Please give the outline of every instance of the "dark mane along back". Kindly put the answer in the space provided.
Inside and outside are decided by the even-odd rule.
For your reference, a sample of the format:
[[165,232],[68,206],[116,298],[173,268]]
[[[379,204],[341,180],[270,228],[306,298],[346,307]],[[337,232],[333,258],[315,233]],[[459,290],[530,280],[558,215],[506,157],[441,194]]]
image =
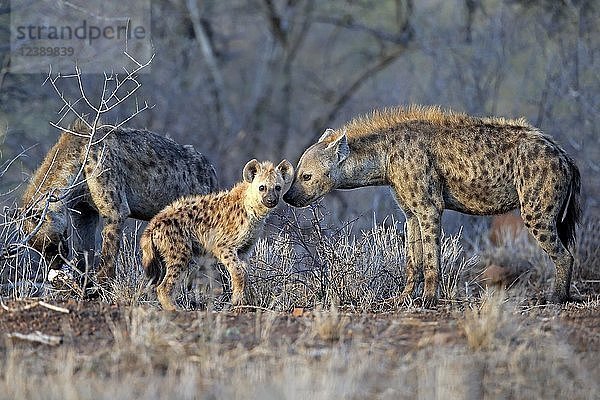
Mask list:
[[41,164],[34,173],[22,197],[21,204],[24,207],[31,205],[39,195],[44,193],[53,187],[64,187],[68,186],[69,180],[69,169],[74,169],[77,171],[79,164],[79,157],[82,147],[86,144],[86,139],[76,134],[86,135],[90,130],[83,121],[78,120],[62,132],[56,144],[51,148]]
[[340,128],[340,132],[345,130],[349,138],[356,137],[383,132],[401,124],[413,121],[420,121],[442,126],[468,126],[490,124],[501,126],[513,126],[534,129],[525,119],[510,119],[498,117],[475,117],[464,114],[442,109],[436,106],[428,106],[412,105],[407,107],[399,107],[387,108],[380,110],[375,110],[368,114],[356,118]]

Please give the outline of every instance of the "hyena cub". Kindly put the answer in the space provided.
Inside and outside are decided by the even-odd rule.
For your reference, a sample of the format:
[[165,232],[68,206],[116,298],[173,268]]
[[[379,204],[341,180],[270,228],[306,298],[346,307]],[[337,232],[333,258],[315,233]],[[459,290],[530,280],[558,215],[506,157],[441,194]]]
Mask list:
[[259,162],[255,158],[246,164],[243,170],[243,180],[228,191],[200,196],[184,197],[168,206],[151,220],[141,238],[142,264],[152,283],[158,285],[157,294],[162,307],[168,311],[176,308],[171,295],[181,273],[189,264],[193,256],[212,255],[225,266],[231,277],[232,305],[243,305],[246,286],[247,270],[244,258],[254,244],[263,227],[267,215],[276,207],[283,195],[289,188],[293,179],[294,169],[288,161],[284,160],[276,167],[270,162]]

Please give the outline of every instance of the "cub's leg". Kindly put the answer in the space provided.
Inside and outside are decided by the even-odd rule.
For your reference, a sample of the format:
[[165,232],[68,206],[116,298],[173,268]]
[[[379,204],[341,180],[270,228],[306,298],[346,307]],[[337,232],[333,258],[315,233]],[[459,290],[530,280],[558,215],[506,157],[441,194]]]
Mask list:
[[231,303],[235,306],[243,305],[245,302],[245,295],[247,280],[247,267],[245,263],[239,259],[237,251],[229,249],[218,251],[215,255],[220,262],[225,266],[231,278],[232,294]]
[[185,246],[178,246],[175,244],[166,252],[161,249],[159,250],[164,261],[166,272],[163,280],[157,288],[157,295],[163,309],[168,310],[176,310],[176,306],[172,298],[173,290],[180,279],[182,272],[188,267],[192,257],[191,249]]

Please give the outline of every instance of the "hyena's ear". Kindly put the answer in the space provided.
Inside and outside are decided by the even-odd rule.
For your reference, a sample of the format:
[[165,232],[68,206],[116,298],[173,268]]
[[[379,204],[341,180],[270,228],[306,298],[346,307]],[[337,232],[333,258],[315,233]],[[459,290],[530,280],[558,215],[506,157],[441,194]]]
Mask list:
[[332,150],[336,153],[337,157],[338,164],[342,162],[349,156],[350,152],[346,132],[345,129],[341,136],[336,139],[327,146],[326,150]]
[[328,128],[328,130],[327,128],[319,139],[317,143],[320,143],[329,138],[335,135],[335,130]]
[[294,175],[294,168],[290,162],[288,160],[284,159],[276,168],[281,174],[283,179],[284,179],[285,184],[288,184],[292,182]]
[[250,182],[249,183],[253,181],[260,168],[260,164],[258,160],[254,159],[250,160],[245,166],[243,170],[243,178],[246,182]]

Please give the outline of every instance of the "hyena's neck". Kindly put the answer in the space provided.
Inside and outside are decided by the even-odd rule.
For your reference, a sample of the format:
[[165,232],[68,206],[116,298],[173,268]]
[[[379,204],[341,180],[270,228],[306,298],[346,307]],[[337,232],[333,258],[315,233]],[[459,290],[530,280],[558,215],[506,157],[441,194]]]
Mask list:
[[[21,201],[24,208],[32,205],[44,195],[53,189],[58,189],[65,188],[71,185],[76,174],[81,165],[79,158],[81,145],[81,140],[76,136],[69,134],[62,134],[57,142],[51,149],[40,166],[33,175],[30,182],[23,195]],[[38,207],[43,207],[45,204],[38,204]]]
[[355,138],[349,138],[350,155],[340,165],[340,171],[341,175],[336,188],[343,189],[352,189],[367,186],[386,185],[386,170],[385,145],[382,141],[384,135],[372,135]]
[[267,208],[260,202],[247,193],[251,188],[251,184],[244,181],[239,183],[232,189],[230,194],[232,197],[233,201],[243,204],[244,209],[248,217],[250,223],[258,225],[264,220],[271,209]]

